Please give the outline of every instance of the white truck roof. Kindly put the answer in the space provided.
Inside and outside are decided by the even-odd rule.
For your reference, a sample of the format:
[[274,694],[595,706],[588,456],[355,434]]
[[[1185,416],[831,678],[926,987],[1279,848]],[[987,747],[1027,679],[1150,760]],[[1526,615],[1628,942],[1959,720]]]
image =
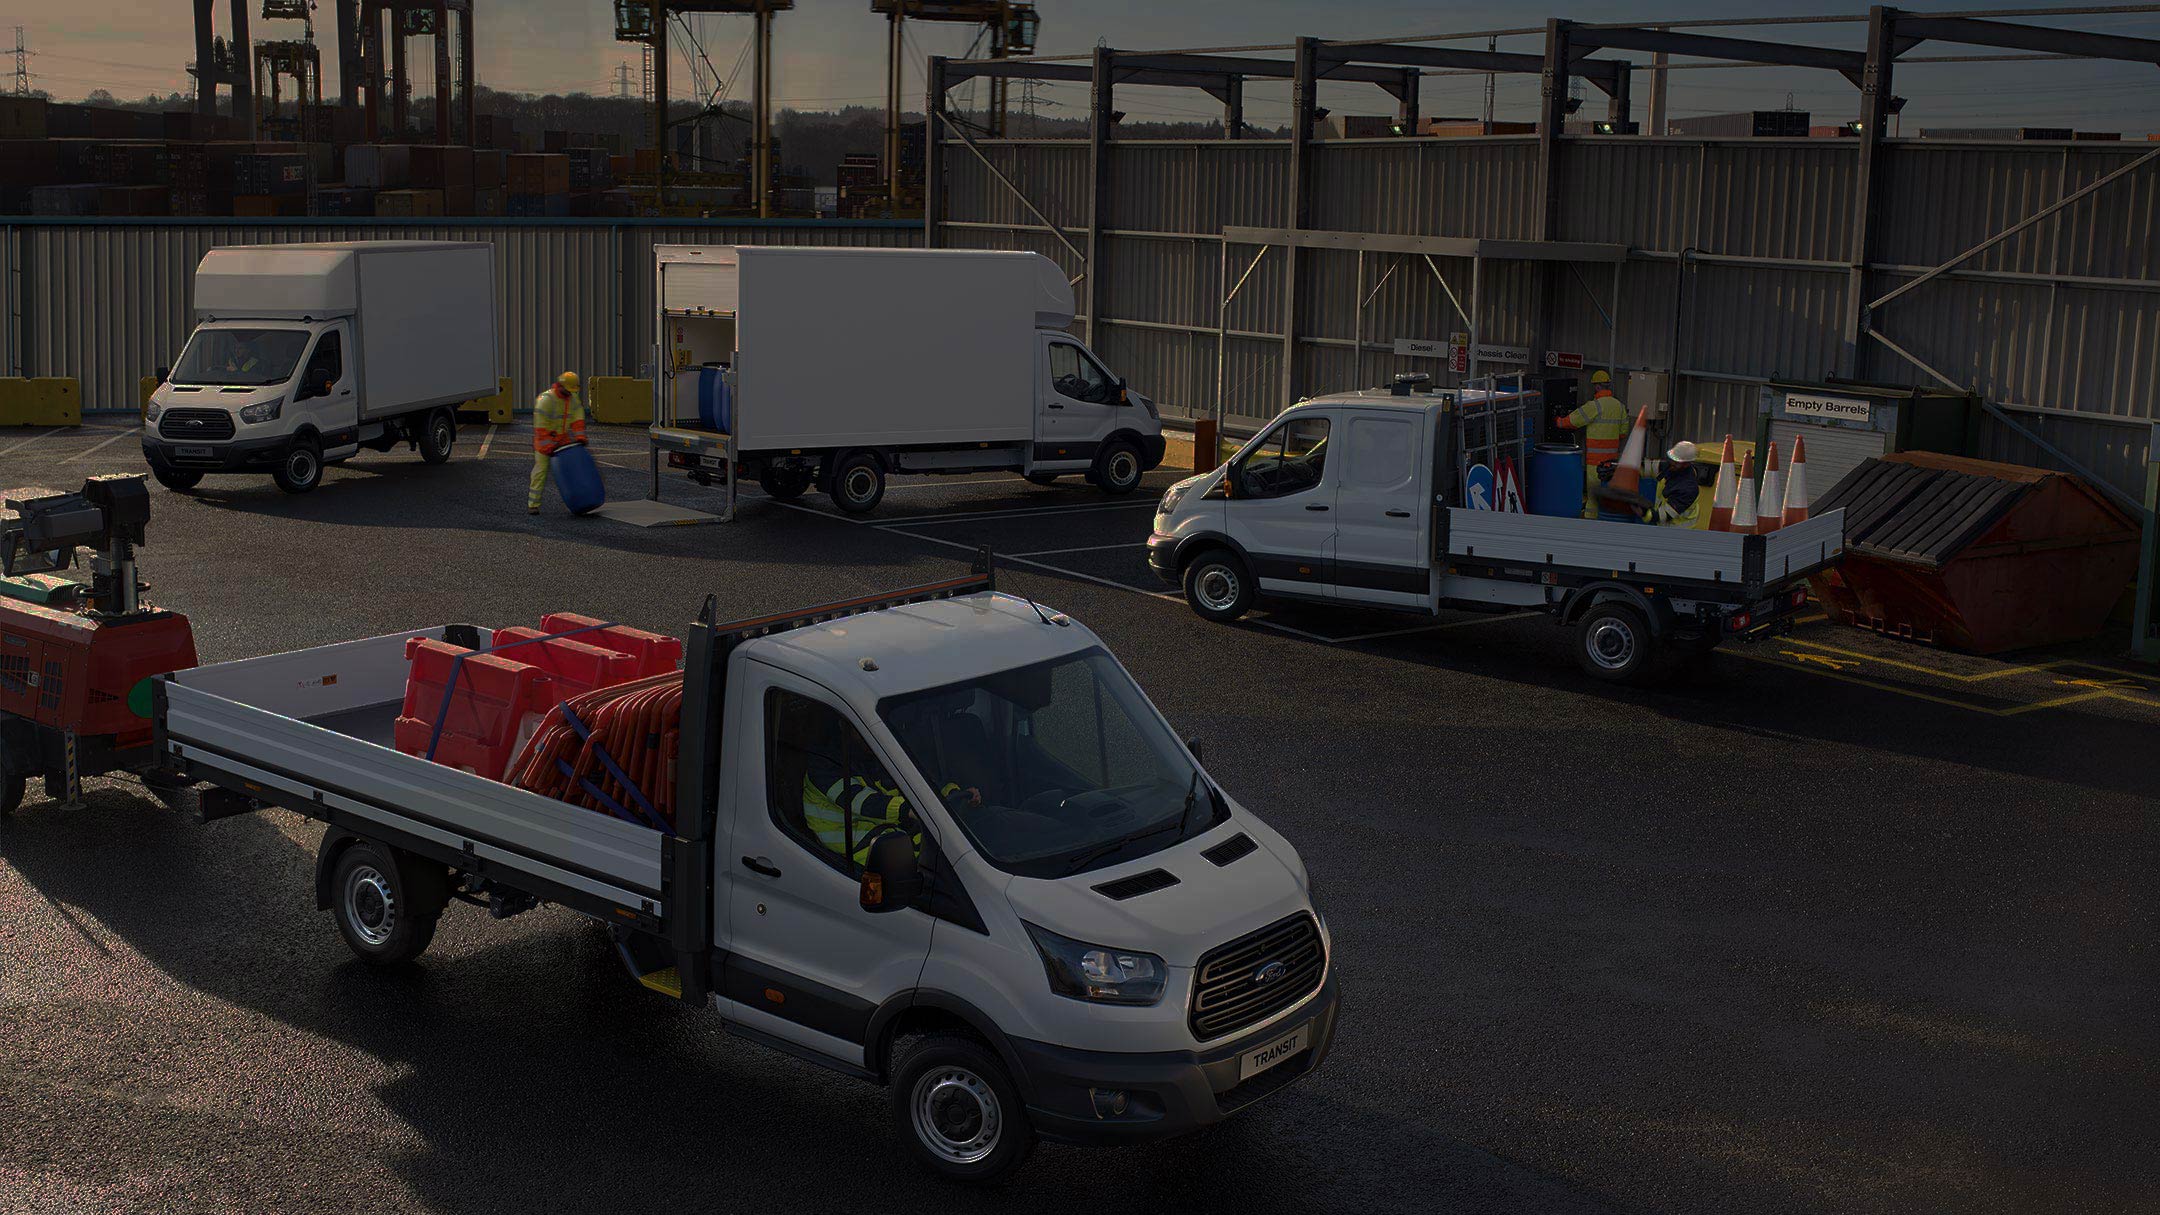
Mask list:
[[456,249],[489,248],[484,243],[435,241],[394,240],[305,243],[211,248],[195,271],[194,306],[198,315],[241,318],[318,318],[350,315],[358,310],[360,289],[357,262],[362,255],[400,252],[437,254]]
[[679,275],[667,289],[663,306],[670,311],[734,312],[739,309],[737,268],[743,257],[787,259],[814,258],[870,259],[911,259],[919,263],[921,275],[935,275],[937,262],[964,259],[1031,261],[1035,285],[1034,304],[1036,329],[1065,329],[1075,320],[1076,306],[1070,283],[1055,262],[1037,253],[1018,251],[780,246],[655,246],[656,261],[663,266],[685,263],[713,266],[712,271]]
[[752,642],[743,649],[753,657],[779,649],[789,652],[787,665],[850,698],[866,714],[883,698],[947,685],[958,681],[1050,660],[1101,644],[1091,631],[1068,618],[1063,626],[1044,621],[1060,614],[1045,606],[1040,613],[1021,597],[989,592],[894,607],[791,630]]

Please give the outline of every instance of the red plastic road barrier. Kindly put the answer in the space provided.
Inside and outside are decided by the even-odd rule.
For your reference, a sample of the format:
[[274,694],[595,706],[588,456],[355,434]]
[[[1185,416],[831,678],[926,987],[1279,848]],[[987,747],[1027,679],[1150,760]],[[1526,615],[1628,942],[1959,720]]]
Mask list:
[[[433,761],[499,780],[528,733],[559,700],[552,677],[537,666],[425,638],[412,638],[406,647],[410,668],[404,705],[393,731],[396,749],[407,754],[426,757],[433,740]],[[444,710],[444,692],[456,671],[456,682],[437,738],[437,716]]]
[[496,630],[489,648],[498,656],[540,667],[554,678],[557,696],[565,699],[601,688],[625,683],[642,676],[639,657],[598,643],[604,632],[587,633],[575,638],[554,636],[551,632],[521,627]]
[[574,613],[558,612],[543,616],[539,624],[542,631],[553,635],[588,629],[596,631],[579,633],[579,641],[634,655],[638,661],[638,676],[642,678],[677,671],[682,662],[683,646],[681,639],[619,625],[608,625],[602,620]]
[[[506,781],[529,791],[659,829],[672,830],[675,822],[675,763],[679,748],[683,676],[677,671],[571,697],[551,711],[509,767]],[[585,728],[584,736],[572,725],[571,716]]]

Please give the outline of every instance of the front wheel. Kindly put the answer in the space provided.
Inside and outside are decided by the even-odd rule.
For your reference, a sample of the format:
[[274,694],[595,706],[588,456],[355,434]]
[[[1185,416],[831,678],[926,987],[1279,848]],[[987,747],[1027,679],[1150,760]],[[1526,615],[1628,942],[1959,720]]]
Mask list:
[[454,416],[450,410],[436,410],[425,422],[419,437],[419,450],[424,463],[431,465],[439,465],[448,461],[451,457],[456,435]]
[[362,840],[351,844],[339,855],[332,882],[332,909],[342,936],[356,955],[371,964],[390,967],[419,956],[431,943],[443,903],[416,863],[408,868],[390,848]]
[[1110,495],[1125,495],[1138,487],[1143,476],[1140,453],[1132,444],[1120,440],[1111,442],[1099,454],[1090,478],[1097,487]]
[[1022,1164],[1034,1147],[1035,1135],[1020,1096],[998,1055],[976,1038],[954,1033],[934,1033],[904,1042],[893,1069],[892,1110],[899,1128],[916,1156],[941,1175],[956,1181],[983,1183],[1001,1179]]
[[1204,619],[1219,623],[1228,623],[1241,617],[1250,607],[1254,592],[1253,580],[1244,562],[1235,554],[1226,549],[1216,548],[1201,554],[1186,567],[1183,582],[1185,594],[1193,610]]
[[304,494],[312,491],[320,484],[323,468],[320,444],[314,437],[305,435],[294,438],[279,464],[273,468],[273,479],[280,490],[291,494]]
[[869,514],[879,504],[886,489],[885,471],[877,457],[867,452],[857,452],[845,456],[833,469],[829,479],[828,492],[836,504],[846,513],[857,515]]
[[151,467],[152,475],[161,485],[174,492],[187,492],[196,488],[203,481],[204,474],[199,471],[174,468],[163,464],[153,463]]
[[1639,681],[1652,666],[1659,645],[1642,611],[1626,603],[1610,602],[1593,606],[1577,624],[1575,649],[1577,660],[1584,672],[1600,680],[1623,683]]

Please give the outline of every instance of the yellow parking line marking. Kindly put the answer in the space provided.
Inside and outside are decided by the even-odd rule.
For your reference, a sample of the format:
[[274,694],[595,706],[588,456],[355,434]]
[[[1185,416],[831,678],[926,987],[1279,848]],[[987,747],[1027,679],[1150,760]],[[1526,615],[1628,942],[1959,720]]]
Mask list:
[[2102,672],[2140,682],[2140,687],[2160,679],[2160,673],[2142,674],[2073,659],[2008,667],[1975,674],[1966,674],[1848,649],[1810,640],[1792,639],[1791,644],[1800,645],[1830,653],[1964,683],[1979,683],[2024,674],[2044,673],[2074,668]]
[[477,458],[485,459],[497,432],[497,425],[491,423],[480,445]]
[[[1996,717],[2009,717],[2096,700],[2115,700],[2142,707],[2160,709],[2160,701],[2134,696],[2109,688],[2090,690],[2041,701],[2001,708],[1980,705],[1847,673],[1841,668],[1823,669],[1806,661],[1804,656],[1781,650],[1795,660],[1789,664],[1776,658],[1734,650],[1730,652],[1732,657],[1801,672],[1808,675],[1869,688],[1905,697]],[[1891,663],[1922,671],[1927,670],[1906,664]]]

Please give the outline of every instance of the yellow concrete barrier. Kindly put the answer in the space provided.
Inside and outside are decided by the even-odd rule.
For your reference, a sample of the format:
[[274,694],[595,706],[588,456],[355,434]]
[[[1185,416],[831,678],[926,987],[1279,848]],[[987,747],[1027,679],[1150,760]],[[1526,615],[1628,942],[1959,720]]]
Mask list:
[[145,375],[139,379],[139,414],[146,419],[148,406],[152,396],[160,383],[159,379],[153,375]]
[[44,377],[34,378],[0,377],[0,426],[72,426],[81,424],[81,390],[79,381],[71,377]]
[[599,424],[646,424],[651,421],[653,405],[653,385],[651,380],[632,377],[594,376],[587,381],[590,420]]
[[513,414],[512,382],[509,377],[499,377],[497,392],[491,396],[474,399],[463,404],[457,411],[461,414],[483,414],[488,423],[501,424],[511,422]]

